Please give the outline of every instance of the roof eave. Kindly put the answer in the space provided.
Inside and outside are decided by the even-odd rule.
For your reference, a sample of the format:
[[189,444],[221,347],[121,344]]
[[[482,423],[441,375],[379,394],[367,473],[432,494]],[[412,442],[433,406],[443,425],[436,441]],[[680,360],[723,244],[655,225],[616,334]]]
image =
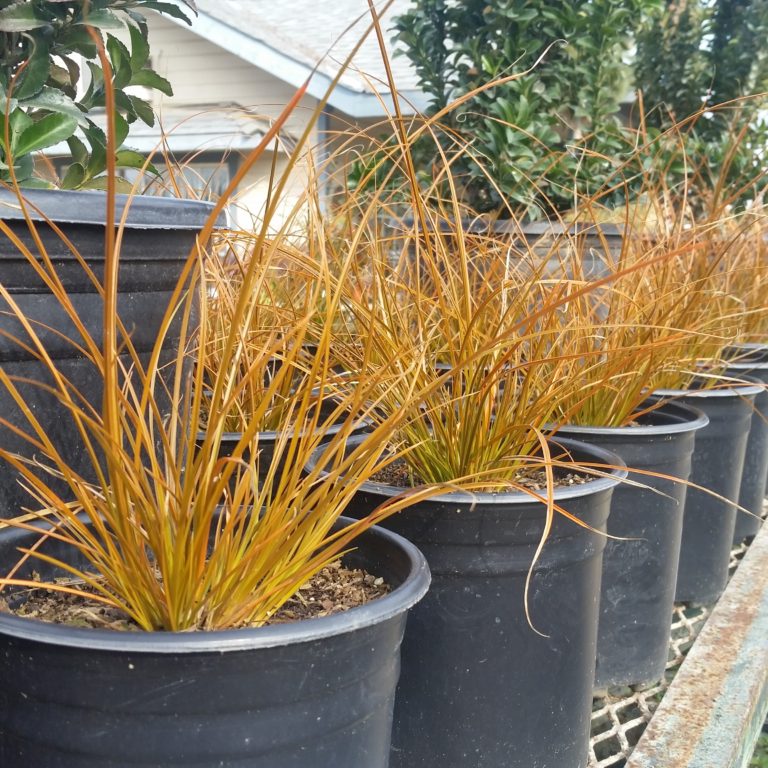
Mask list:
[[[190,31],[296,88],[303,86],[308,81],[307,94],[319,100],[324,98],[332,82],[332,78],[285,54],[273,47],[200,11]],[[351,117],[360,119],[382,117],[393,109],[393,100],[390,93],[377,94],[357,91],[338,83],[331,93],[327,103],[334,109]],[[399,91],[399,105],[403,114],[410,115],[424,111],[427,106],[427,96],[419,90]],[[190,29],[186,22],[170,17],[171,21],[185,28]]]

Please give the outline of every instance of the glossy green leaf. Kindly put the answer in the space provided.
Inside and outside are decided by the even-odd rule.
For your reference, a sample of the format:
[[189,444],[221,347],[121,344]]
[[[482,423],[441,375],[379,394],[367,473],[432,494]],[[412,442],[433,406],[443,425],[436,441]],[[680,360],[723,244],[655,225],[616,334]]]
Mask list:
[[13,97],[9,99],[4,93],[0,92],[0,117],[3,117],[6,113],[10,114],[12,112],[17,108],[18,104],[18,99],[14,98]]
[[86,145],[76,136],[71,136],[66,140],[74,161],[84,167],[87,163],[89,154]]
[[124,143],[129,133],[129,125],[126,119],[121,114],[115,114],[115,146],[119,148]]
[[50,43],[44,38],[39,36],[34,39],[31,55],[28,59],[19,80],[17,87],[14,91],[14,95],[21,101],[39,93],[48,79],[51,66],[50,57]]
[[[101,190],[106,190],[110,184],[107,176],[98,176],[83,183],[80,188],[82,189]],[[116,177],[114,181],[116,191],[121,193],[128,194],[132,193],[133,185],[125,179],[121,177]]]
[[111,30],[122,30],[126,24],[118,15],[107,9],[94,10],[85,16],[82,22],[83,24],[97,28],[104,31]]
[[[118,152],[116,158],[117,166],[124,168],[144,169],[146,161],[146,157],[140,153],[133,150],[126,149]],[[148,163],[145,170],[149,173],[159,176],[159,171],[152,163]]]
[[125,45],[118,39],[112,35],[107,35],[107,41],[106,45],[113,71],[113,84],[116,89],[121,89],[128,85],[131,79],[132,74],[130,53]]
[[[168,2],[163,2],[152,0],[148,0],[143,5],[143,7],[151,9],[186,22],[191,25],[192,21],[189,14],[187,13],[178,6]],[[196,11],[196,7],[192,0],[182,0],[192,11]]]
[[168,96],[173,96],[173,91],[170,82],[153,71],[149,69],[143,69],[133,74],[129,84],[132,86],[143,86],[158,90]]
[[86,177],[85,167],[79,163],[72,163],[69,167],[61,182],[62,189],[76,189],[82,185]]
[[[37,180],[32,178],[34,171],[34,162],[31,155],[26,155],[18,159],[14,166],[14,175],[18,183],[26,187],[48,188],[52,185],[47,182],[36,183]],[[0,161],[0,178],[8,182],[12,181],[8,166]]]
[[87,162],[86,169],[86,174],[89,178],[97,176],[105,170],[107,157],[106,150],[106,137],[101,129],[89,120],[89,127],[83,131],[90,146],[90,155]]
[[154,126],[155,120],[154,110],[149,102],[133,95],[128,95],[135,114],[147,125],[151,127]]
[[130,62],[132,71],[136,72],[144,68],[149,60],[150,52],[149,41],[148,43],[146,25],[129,24],[129,28],[131,43]]
[[25,129],[18,137],[14,149],[17,155],[22,155],[37,151],[54,145],[69,138],[75,131],[78,125],[77,120],[65,114],[55,113],[46,116]]
[[50,26],[49,21],[39,17],[33,4],[22,0],[0,10],[0,32],[14,33],[25,32],[45,27]]
[[135,122],[137,116],[136,116],[133,105],[128,94],[121,90],[115,90],[115,103],[119,113],[124,115],[129,123]]
[[97,47],[85,28],[81,25],[77,25],[69,28],[62,31],[57,42],[54,46],[53,51],[60,54],[71,52],[79,54],[88,59],[94,59],[97,55]]
[[[21,154],[16,149],[19,137],[22,133],[33,126],[33,120],[23,109],[17,108],[10,114],[8,121],[8,126],[10,137],[10,143],[14,154]],[[5,132],[0,136],[0,140],[4,140]]]
[[24,102],[24,106],[67,115],[77,120],[80,125],[86,125],[85,117],[82,111],[74,101],[60,91],[46,86],[37,96]]

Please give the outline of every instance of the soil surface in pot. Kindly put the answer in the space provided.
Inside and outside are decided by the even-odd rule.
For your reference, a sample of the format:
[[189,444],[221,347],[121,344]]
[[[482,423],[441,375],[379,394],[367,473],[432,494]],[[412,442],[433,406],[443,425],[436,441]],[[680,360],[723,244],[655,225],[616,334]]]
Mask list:
[[[425,483],[418,477],[413,475],[404,459],[398,459],[385,467],[370,478],[370,481],[396,487],[409,488]],[[557,488],[583,484],[593,480],[596,476],[585,473],[567,471],[560,467],[554,467],[554,487]],[[538,469],[519,473],[514,479],[514,483],[530,490],[538,491],[546,489],[547,483],[545,471]]]
[[[280,624],[333,615],[365,604],[389,593],[390,588],[383,579],[360,569],[348,569],[337,560],[322,570],[300,588],[297,593],[266,624]],[[70,626],[125,631],[142,631],[125,613],[94,599],[42,587],[14,595],[10,603],[0,596],[0,610],[24,617]],[[92,588],[80,582],[64,579],[60,583],[85,592],[94,592]]]

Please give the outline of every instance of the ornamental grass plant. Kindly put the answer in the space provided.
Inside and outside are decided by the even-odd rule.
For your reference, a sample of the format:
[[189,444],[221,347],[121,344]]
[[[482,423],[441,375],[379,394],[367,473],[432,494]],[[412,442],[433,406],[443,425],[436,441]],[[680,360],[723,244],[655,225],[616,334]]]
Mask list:
[[[660,138],[638,131],[634,156],[616,168],[606,190],[591,198],[579,198],[568,216],[587,226],[610,219],[624,235],[620,252],[613,254],[596,226],[599,254],[566,227],[555,237],[531,244],[514,214],[496,229],[464,206],[454,157],[436,141],[428,180],[415,166],[409,150],[444,130],[437,120],[392,125],[389,140],[373,147],[355,169],[354,188],[365,187],[369,196],[345,195],[337,206],[339,231],[355,221],[357,240],[343,245],[359,249],[359,271],[349,301],[353,317],[347,339],[376,338],[364,354],[423,359],[419,369],[423,397],[400,437],[412,448],[406,458],[413,481],[461,483],[468,478],[478,486],[492,475],[514,485],[522,467],[532,467],[541,459],[543,426],[558,423],[621,427],[632,422],[650,393],[675,381],[688,385],[706,365],[715,366],[723,349],[741,335],[745,321],[756,322],[765,312],[759,307],[746,308],[748,281],[760,284],[763,268],[759,257],[746,264],[747,241],[734,235],[737,229],[757,230],[758,215],[729,215],[729,205],[714,205],[707,217],[695,219],[688,203],[689,186],[704,186],[708,176],[700,171],[685,184],[673,187],[666,181],[670,164],[685,163],[685,145],[679,129]],[[363,344],[350,341],[340,354],[352,370],[364,360]],[[619,194],[628,203],[611,214],[605,203]],[[723,226],[733,232],[730,243],[722,240]],[[399,408],[397,396],[387,402],[389,411]],[[458,155],[464,150],[458,138],[452,137]]]
[[[53,383],[45,386],[75,425],[71,439],[88,453],[89,473],[79,474],[55,445],[23,396],[21,383],[0,369],[0,381],[23,413],[27,423],[19,428],[0,416],[0,423],[28,442],[24,455],[0,448],[0,455],[19,475],[30,496],[29,509],[2,524],[41,533],[39,541],[21,552],[19,564],[1,580],[3,587],[36,588],[42,584],[19,576],[19,565],[37,557],[72,577],[46,586],[118,608],[142,630],[207,630],[261,625],[316,572],[348,550],[357,534],[428,491],[419,491],[342,528],[335,527],[357,485],[399,454],[383,453],[396,444],[395,433],[410,409],[379,419],[363,444],[347,452],[345,439],[360,418],[380,409],[381,400],[417,363],[400,370],[362,368],[355,387],[336,392],[336,419],[341,428],[324,447],[314,470],[305,475],[301,470],[320,443],[322,416],[313,404],[331,377],[330,352],[334,319],[342,301],[338,285],[352,265],[349,258],[333,266],[317,260],[303,302],[291,308],[290,321],[270,328],[255,348],[243,342],[242,328],[250,326],[259,309],[252,296],[263,294],[267,272],[261,267],[281,259],[290,221],[273,228],[273,216],[291,170],[298,165],[321,104],[291,155],[286,172],[276,177],[260,229],[250,236],[252,257],[241,268],[235,294],[226,280],[212,277],[206,264],[220,256],[222,239],[214,230],[217,217],[248,170],[272,142],[303,95],[302,87],[245,161],[200,234],[169,305],[149,360],[140,357],[116,314],[118,271],[123,222],[115,220],[115,130],[108,131],[107,216],[104,281],[90,275],[103,298],[102,342],[83,325],[31,218],[26,219],[34,246],[27,246],[1,221],[0,228],[56,295],[62,311],[79,331],[78,346],[104,380],[102,408],[89,405],[51,359],[36,328],[2,285],[0,292],[29,341],[6,332],[6,338],[22,344],[50,373]],[[258,431],[279,399],[283,418],[296,427],[279,439],[264,482],[259,483]],[[260,393],[249,400],[250,416],[231,455],[220,457],[221,442],[239,398],[248,390]],[[161,360],[162,341],[172,324],[180,329],[183,342],[171,362]],[[227,302],[232,325],[224,328],[209,304],[211,297]],[[44,554],[40,548],[43,541],[57,541],[72,557]],[[107,115],[115,116],[114,90],[109,76],[104,78]],[[317,349],[309,361],[301,351],[309,339]],[[206,366],[212,345],[217,349],[218,367]],[[280,362],[265,381],[264,372],[278,353]],[[100,48],[100,64],[108,75],[111,63]],[[296,387],[294,372],[300,371],[302,386]],[[19,206],[29,208],[18,188]],[[326,308],[318,319],[317,306]]]
[[[701,371],[700,366],[717,360],[723,348],[735,338],[741,313],[732,297],[718,291],[713,281],[706,276],[692,277],[690,267],[697,258],[698,245],[691,243],[673,248],[657,242],[648,252],[626,237],[622,256],[627,271],[597,293],[589,292],[569,298],[590,282],[576,278],[548,282],[542,288],[545,301],[565,301],[564,310],[556,314],[548,335],[548,356],[562,359],[557,368],[545,362],[551,374],[564,377],[555,420],[559,424],[612,427],[625,426],[637,418],[640,407],[653,408],[646,401],[650,393],[670,381],[689,382]],[[575,259],[573,272],[578,274],[579,248],[570,251]]]
[[[755,339],[766,322],[766,307],[760,292],[765,280],[764,207],[759,197],[746,209],[736,206],[741,192],[756,185],[759,173],[748,178],[736,194],[712,175],[713,168],[696,166],[697,154],[690,155],[683,125],[658,138],[639,132],[637,152],[649,162],[631,161],[628,166],[643,169],[634,182],[638,190],[635,203],[616,213],[625,220],[621,253],[606,268],[610,272],[626,271],[606,286],[568,303],[568,311],[559,314],[561,331],[552,337],[553,349],[569,355],[571,391],[562,395],[558,422],[587,426],[624,426],[632,421],[648,395],[656,389],[687,389],[695,380],[699,386],[729,385],[719,377],[724,367],[723,351],[737,340]],[[549,281],[546,290],[552,295],[567,296],[590,280],[581,267],[588,258],[582,244],[575,242],[567,252],[569,280]],[[691,168],[683,182],[669,169],[680,166]],[[618,170],[617,179],[627,175],[625,169]]]
[[[204,382],[211,382],[223,375],[230,377],[223,387],[228,396],[226,430],[233,433],[241,432],[255,419],[260,422],[260,431],[273,431],[288,424],[292,398],[307,385],[311,388],[319,384],[309,369],[318,346],[310,343],[312,333],[322,321],[312,300],[318,300],[314,273],[299,275],[302,259],[294,248],[270,239],[263,243],[259,253],[248,249],[244,256],[239,255],[234,247],[225,246],[223,255],[207,260],[205,266],[206,281],[205,304],[210,327],[201,361],[204,368]],[[235,366],[226,363],[233,350],[228,348],[228,340],[233,331],[238,334]],[[244,309],[238,302],[245,291],[248,298]]]
[[[440,168],[431,186],[423,187],[417,177],[409,154],[412,140],[423,140],[431,129],[429,121],[411,133],[394,128],[401,156],[388,147],[390,177],[380,178],[366,196],[345,195],[338,202],[328,247],[338,249],[333,259],[350,250],[356,252],[354,281],[345,283],[346,327],[338,336],[338,357],[351,372],[363,366],[417,370],[417,382],[402,379],[380,398],[379,417],[411,409],[396,437],[408,449],[403,455],[413,483],[449,484],[455,488],[526,490],[523,474],[540,470],[549,478],[539,497],[551,499],[554,467],[573,467],[568,456],[551,450],[543,431],[556,415],[569,353],[552,352],[551,333],[567,303],[606,284],[612,277],[574,288],[574,297],[547,295],[545,277],[566,267],[557,242],[545,256],[528,245],[519,228],[510,223],[503,234],[494,233],[469,216],[458,194],[446,196],[445,190],[456,191],[460,180],[453,177],[452,158],[436,144],[433,170]],[[407,182],[391,184],[401,173]],[[343,235],[354,230],[354,240]]]

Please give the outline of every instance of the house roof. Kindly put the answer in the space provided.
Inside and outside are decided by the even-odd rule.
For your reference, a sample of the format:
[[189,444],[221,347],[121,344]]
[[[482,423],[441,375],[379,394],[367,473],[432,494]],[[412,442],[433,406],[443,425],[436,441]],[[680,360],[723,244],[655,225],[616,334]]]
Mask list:
[[[192,22],[191,31],[296,87],[303,85],[316,66],[316,71],[309,84],[309,94],[321,99],[341,66],[371,25],[368,0],[292,0],[288,4],[277,0],[197,0],[199,14]],[[391,105],[391,96],[375,33],[369,31],[330,97],[328,104],[346,114],[358,118],[381,116]],[[382,27],[386,34],[390,60],[403,111],[408,114],[425,109],[427,101],[425,94],[419,89],[416,74],[405,56],[395,56],[391,30],[395,17],[409,7],[411,0],[393,0],[388,7],[385,0],[376,0],[377,10],[383,11]]]

